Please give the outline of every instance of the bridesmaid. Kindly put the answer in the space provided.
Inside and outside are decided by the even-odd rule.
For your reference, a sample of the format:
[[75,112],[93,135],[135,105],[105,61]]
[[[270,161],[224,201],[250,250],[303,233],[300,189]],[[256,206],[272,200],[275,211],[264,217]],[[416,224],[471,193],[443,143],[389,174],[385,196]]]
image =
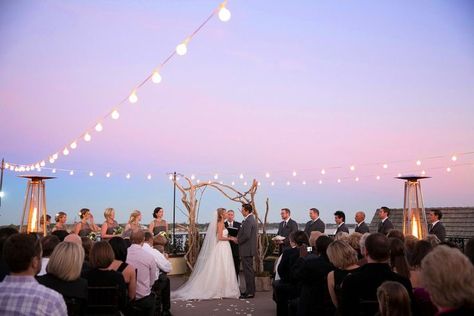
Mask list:
[[52,230],[52,232],[56,231],[61,230],[67,231],[66,223],[67,219],[67,215],[65,212],[59,211],[55,216],[55,221],[56,223]]
[[154,235],[156,235],[163,231],[166,232],[168,231],[168,226],[167,222],[163,218],[164,212],[163,208],[159,207],[156,207],[153,212],[153,214],[154,220],[150,223],[149,227],[149,231]]
[[113,208],[107,208],[104,212],[105,221],[102,225],[101,230],[101,238],[104,239],[109,239],[115,236],[114,233],[114,229],[115,229],[119,226],[116,220],[115,219],[115,212]]
[[89,209],[85,208],[84,208],[80,210],[79,215],[81,219],[81,221],[75,224],[74,233],[77,234],[82,237],[86,237],[88,235],[92,232],[96,232],[101,230],[100,229],[94,222],[94,218]]
[[140,225],[141,217],[141,212],[137,210],[136,210],[131,213],[131,214],[128,222],[126,226],[123,234],[123,238],[129,238],[132,232],[133,232],[137,231],[141,229],[141,223]]

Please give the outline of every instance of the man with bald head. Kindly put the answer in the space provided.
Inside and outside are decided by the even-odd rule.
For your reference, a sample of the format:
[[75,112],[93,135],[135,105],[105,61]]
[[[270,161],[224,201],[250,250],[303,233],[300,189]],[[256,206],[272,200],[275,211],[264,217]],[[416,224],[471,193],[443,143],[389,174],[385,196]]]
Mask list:
[[355,230],[355,232],[362,233],[360,234],[369,233],[369,228],[367,224],[365,222],[365,213],[362,211],[358,211],[355,215],[355,220],[357,224]]

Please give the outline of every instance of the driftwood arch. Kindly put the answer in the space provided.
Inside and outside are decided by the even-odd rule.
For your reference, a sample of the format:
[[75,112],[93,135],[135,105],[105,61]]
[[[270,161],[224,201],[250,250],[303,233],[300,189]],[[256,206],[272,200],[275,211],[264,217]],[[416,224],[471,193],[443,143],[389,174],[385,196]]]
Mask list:
[[255,203],[255,198],[258,187],[258,181],[254,179],[249,189],[244,192],[240,192],[233,187],[219,182],[207,181],[209,182],[194,183],[189,177],[184,177],[187,186],[184,186],[175,179],[173,181],[182,195],[181,200],[185,207],[188,213],[188,249],[185,255],[185,259],[189,268],[192,270],[197,259],[200,250],[199,237],[199,232],[196,226],[197,222],[197,213],[199,206],[198,194],[207,188],[212,188],[218,191],[231,201],[242,204],[247,203],[252,205],[254,211],[254,215],[259,227],[257,242],[257,255],[255,259],[257,273],[263,272],[263,261],[269,246],[266,236],[266,231],[267,219],[269,208],[268,197],[266,200],[265,212],[262,220]]

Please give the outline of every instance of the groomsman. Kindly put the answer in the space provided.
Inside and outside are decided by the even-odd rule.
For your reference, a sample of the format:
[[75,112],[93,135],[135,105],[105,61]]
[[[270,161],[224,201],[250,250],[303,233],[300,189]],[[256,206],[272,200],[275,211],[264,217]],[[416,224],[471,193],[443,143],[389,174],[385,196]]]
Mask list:
[[369,233],[369,228],[367,224],[365,222],[365,213],[361,211],[357,211],[355,215],[355,220],[357,224],[355,230],[355,232],[362,233],[360,234]]
[[335,219],[335,221],[338,226],[337,227],[335,234],[336,235],[340,232],[344,232],[349,233],[349,229],[348,228],[345,224],[345,213],[342,211],[337,211],[334,213]]
[[377,232],[386,235],[392,229],[394,229],[394,225],[392,223],[389,218],[390,214],[390,210],[388,207],[382,206],[379,210],[379,217],[382,221],[379,223]]
[[285,237],[285,239],[281,242],[277,242],[278,245],[279,243],[279,253],[282,254],[282,252],[286,249],[290,248],[290,244],[289,237],[291,233],[298,231],[298,225],[295,221],[291,219],[291,212],[288,208],[285,208],[281,209],[281,215],[282,221],[279,225],[277,235]]
[[[239,230],[241,226],[241,223],[234,221],[234,219],[235,215],[233,210],[228,210],[227,213],[227,219],[225,222],[225,226],[229,232],[229,236],[236,237],[237,237]],[[230,243],[231,248],[234,262],[235,269],[237,277],[239,276],[240,266],[240,264],[239,247],[237,243],[229,241]]]
[[307,235],[309,237],[311,236],[311,232],[314,231],[318,231],[322,233],[324,233],[325,229],[325,224],[319,217],[319,210],[315,208],[311,208],[309,211],[309,215],[311,219],[311,220],[307,222],[304,231]]
[[443,215],[441,211],[436,209],[431,211],[430,210],[429,216],[430,220],[430,224],[428,226],[428,233],[431,234],[436,235],[441,242],[444,242],[446,238],[446,231],[444,226],[440,221]]

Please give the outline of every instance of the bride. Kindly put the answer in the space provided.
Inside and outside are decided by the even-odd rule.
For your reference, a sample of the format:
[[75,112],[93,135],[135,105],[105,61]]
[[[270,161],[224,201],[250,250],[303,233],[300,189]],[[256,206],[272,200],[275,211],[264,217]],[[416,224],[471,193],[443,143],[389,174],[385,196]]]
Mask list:
[[198,300],[222,298],[238,298],[240,294],[240,290],[235,271],[232,254],[229,241],[234,241],[236,237],[228,237],[228,232],[224,225],[224,221],[228,215],[224,208],[218,208],[213,217],[208,227],[206,235],[193,271],[190,276],[189,280],[177,290],[171,293],[171,300],[189,300],[194,299]]

